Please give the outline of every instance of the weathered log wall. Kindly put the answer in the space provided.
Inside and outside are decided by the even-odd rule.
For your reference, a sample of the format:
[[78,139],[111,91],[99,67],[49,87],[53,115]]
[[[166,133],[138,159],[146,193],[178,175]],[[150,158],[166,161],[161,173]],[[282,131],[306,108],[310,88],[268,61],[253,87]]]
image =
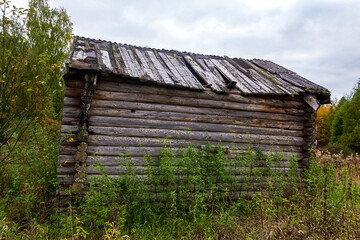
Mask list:
[[[288,168],[290,155],[294,154],[298,158],[300,163],[306,163],[308,155],[307,149],[311,144],[315,118],[316,114],[307,107],[301,96],[242,96],[236,89],[227,94],[218,94],[211,91],[200,92],[121,82],[109,81],[98,79],[91,95],[91,104],[84,105],[84,94],[89,92],[89,86],[85,85],[85,80],[77,77],[66,79],[63,119],[61,131],[63,140],[60,147],[58,175],[58,181],[64,186],[74,186],[74,175],[78,172],[79,164],[74,157],[79,151],[80,143],[76,136],[79,131],[84,129],[89,132],[89,137],[85,140],[87,147],[86,151],[87,156],[84,167],[88,178],[98,175],[99,171],[89,166],[100,161],[111,176],[115,177],[124,171],[119,166],[118,160],[126,152],[133,160],[136,174],[140,175],[144,174],[144,161],[141,157],[148,153],[155,158],[160,154],[165,137],[174,149],[187,146],[189,142],[199,145],[205,144],[205,137],[213,144],[220,143],[230,149],[236,147],[241,151],[246,150],[251,143],[253,148],[268,152],[282,151],[285,157],[281,165],[276,167]],[[85,110],[89,112],[89,118],[81,117]],[[234,157],[233,150],[229,150],[229,158]],[[83,126],[85,121],[87,125]]]

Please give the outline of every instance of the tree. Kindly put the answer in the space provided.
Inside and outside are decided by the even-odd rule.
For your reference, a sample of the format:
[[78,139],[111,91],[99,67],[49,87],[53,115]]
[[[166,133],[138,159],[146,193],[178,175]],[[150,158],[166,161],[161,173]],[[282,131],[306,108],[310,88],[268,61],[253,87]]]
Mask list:
[[330,137],[330,120],[329,118],[331,110],[331,104],[321,105],[317,112],[317,122],[316,120],[317,128],[317,139],[320,147],[321,146],[325,146],[329,143]]
[[48,0],[30,0],[28,9],[17,8],[14,6],[10,7],[10,1],[2,0],[0,3],[2,16],[0,22],[1,33],[0,46],[0,140],[0,164],[9,162],[9,158],[19,141],[26,141],[27,130],[34,122],[46,117],[57,119],[61,110],[61,101],[64,91],[64,85],[62,77],[66,55],[72,36],[72,25],[69,18],[64,9],[53,9],[49,7]]
[[354,88],[351,94],[347,97],[343,97],[340,101],[332,117],[330,132],[331,130],[330,146],[337,150],[343,150],[347,151],[360,153],[360,78],[358,82]]

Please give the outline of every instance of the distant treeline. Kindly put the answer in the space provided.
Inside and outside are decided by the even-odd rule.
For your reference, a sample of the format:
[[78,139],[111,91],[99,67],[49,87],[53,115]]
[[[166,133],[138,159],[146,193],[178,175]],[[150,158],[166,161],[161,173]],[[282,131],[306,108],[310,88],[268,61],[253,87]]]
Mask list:
[[360,153],[360,78],[350,95],[342,97],[340,101],[336,101],[332,104],[324,105],[319,108],[318,113],[317,125],[318,129],[318,138],[319,146],[322,147],[326,146],[331,150],[335,152],[340,152],[341,150],[345,153]]

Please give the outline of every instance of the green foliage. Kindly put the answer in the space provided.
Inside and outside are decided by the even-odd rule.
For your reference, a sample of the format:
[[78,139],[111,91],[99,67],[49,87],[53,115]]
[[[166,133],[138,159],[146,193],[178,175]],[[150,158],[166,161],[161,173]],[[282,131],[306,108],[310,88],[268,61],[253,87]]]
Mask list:
[[347,97],[343,97],[336,108],[333,112],[333,116],[331,118],[331,133],[330,146],[333,150],[337,151],[344,150],[346,153],[351,152],[355,152],[360,153],[360,80],[354,89],[352,94]]
[[59,120],[62,107],[62,102],[64,91],[64,85],[62,77],[64,70],[64,62],[71,38],[71,23],[64,9],[50,9],[47,0],[30,0],[28,9],[19,9],[12,7],[10,1],[2,0],[0,4],[1,10],[0,29],[1,33],[0,46],[0,146],[2,153],[0,157],[0,164],[8,163],[12,161],[11,155],[17,143],[28,140],[28,130],[35,120],[40,121],[48,117]]
[[57,184],[56,177],[57,160],[59,152],[58,143],[60,132],[60,116],[64,87],[62,76],[64,68],[63,64],[71,37],[71,23],[64,9],[51,9],[46,0],[30,0],[28,9],[17,8],[11,5],[11,1],[4,0],[0,2],[1,13],[0,24],[0,169],[0,239],[37,239],[52,238],[54,226],[43,223],[55,217],[61,222],[65,223],[65,217],[54,214],[54,203]]
[[[356,239],[360,237],[359,215],[360,217],[359,159],[358,155],[345,159],[338,155],[317,151],[308,168],[304,171],[299,171],[297,158],[292,157],[287,162],[281,153],[265,154],[250,147],[246,152],[240,151],[236,159],[228,159],[225,148],[208,144],[199,148],[192,145],[174,152],[165,139],[163,150],[158,159],[152,159],[149,155],[144,156],[146,168],[141,172],[135,162],[125,154],[119,161],[117,168],[122,174],[121,178],[113,179],[108,168],[99,164],[93,167],[104,173],[88,183],[88,192],[79,207],[71,206],[66,213],[51,212],[51,208],[40,210],[41,199],[46,199],[44,192],[53,192],[52,188],[43,181],[34,178],[27,180],[26,176],[12,176],[13,181],[7,187],[6,195],[1,196],[0,225],[0,239],[165,239],[262,239],[270,236],[274,239],[333,239],[337,238]],[[245,184],[236,184],[235,178],[244,180]],[[48,149],[49,157],[56,153],[54,149]],[[242,193],[242,195],[230,195],[233,191]],[[29,154],[33,157],[39,158],[42,156]],[[143,173],[147,175],[146,179],[142,178]],[[18,208],[25,210],[20,214]],[[53,171],[49,176],[56,176]],[[50,178],[49,183],[56,181]],[[44,146],[50,143],[43,142]]]
[[[53,213],[55,193],[57,183],[56,178],[57,158],[59,150],[58,145],[59,128],[53,121],[49,120],[42,124],[32,125],[28,132],[30,141],[24,142],[20,142],[13,154],[14,158],[21,159],[13,164],[0,167],[0,221],[0,229],[10,228],[12,230],[3,233],[6,237],[2,236],[0,230],[0,239],[17,239],[11,235],[14,234],[20,239],[19,232],[23,229],[31,229],[38,237],[33,239],[41,239],[48,230],[41,223]],[[24,240],[26,235],[24,232]]]

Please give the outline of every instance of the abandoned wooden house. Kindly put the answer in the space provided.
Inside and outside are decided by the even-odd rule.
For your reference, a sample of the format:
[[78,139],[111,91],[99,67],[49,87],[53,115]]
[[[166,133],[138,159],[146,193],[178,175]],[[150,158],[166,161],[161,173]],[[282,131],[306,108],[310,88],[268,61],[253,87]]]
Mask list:
[[70,187],[76,192],[81,192],[84,181],[99,174],[98,169],[89,167],[99,162],[107,169],[108,174],[115,177],[121,173],[118,168],[118,159],[126,152],[132,159],[138,174],[143,174],[144,162],[142,158],[146,153],[156,158],[162,150],[162,140],[166,137],[173,148],[184,147],[190,142],[197,146],[203,144],[206,136],[210,142],[232,148],[247,149],[250,142],[254,148],[264,151],[281,151],[285,154],[284,165],[288,164],[288,158],[291,152],[299,159],[299,166],[302,167],[308,163],[309,149],[316,147],[316,111],[320,104],[330,103],[330,94],[328,90],[271,61],[255,59],[251,60],[189,53],[170,50],[147,48],[79,37],[75,37],[67,62],[67,72],[64,77],[66,85],[64,104],[58,173],[58,180],[62,186]]

